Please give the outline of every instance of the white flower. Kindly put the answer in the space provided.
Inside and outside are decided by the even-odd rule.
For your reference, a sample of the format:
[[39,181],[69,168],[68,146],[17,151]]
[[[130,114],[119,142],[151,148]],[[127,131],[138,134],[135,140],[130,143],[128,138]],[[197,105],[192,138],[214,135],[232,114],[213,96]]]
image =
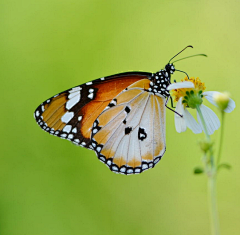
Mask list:
[[[201,103],[203,103],[203,98],[206,98],[209,102],[218,107],[215,96],[222,93],[214,91],[203,92],[205,89],[205,85],[201,82],[199,78],[193,79],[195,78],[186,78],[182,82],[170,84],[167,89],[172,91],[174,97],[176,102],[177,101],[175,117],[175,124],[176,130],[180,133],[186,131],[187,127],[192,130],[196,134],[201,133],[204,128],[200,115],[202,114],[204,120],[206,124],[206,128],[209,135],[213,134],[215,130],[217,130],[220,126],[220,122],[217,116],[211,109]],[[235,107],[235,102],[229,98],[228,106],[223,111],[230,113]],[[194,118],[189,112],[186,108],[198,109],[197,115],[198,123]],[[182,115],[182,117],[178,115]]]
[[205,96],[206,99],[211,103],[217,107],[221,106],[220,105],[220,103],[224,103],[227,102],[227,106],[224,110],[224,112],[229,113],[233,111],[235,107],[236,106],[234,101],[230,98],[228,93],[224,92],[223,93],[215,91],[207,91],[209,92],[204,92]]

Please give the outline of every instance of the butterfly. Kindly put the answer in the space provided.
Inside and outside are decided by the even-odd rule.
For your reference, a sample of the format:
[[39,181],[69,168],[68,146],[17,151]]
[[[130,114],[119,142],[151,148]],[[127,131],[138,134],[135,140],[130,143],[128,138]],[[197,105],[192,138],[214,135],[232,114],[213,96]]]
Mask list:
[[[170,83],[171,76],[175,71],[174,65],[170,62],[176,55],[175,55],[164,68],[156,73],[144,72],[129,72],[121,73],[101,78],[72,88],[62,92],[48,99],[38,106],[34,113],[35,120],[43,130],[51,134],[70,141],[75,144],[95,151],[99,160],[107,165],[111,171],[127,175],[132,174],[137,174],[154,167],[160,160],[166,151],[166,132],[165,121],[166,105],[170,95],[167,88]],[[177,54],[177,55],[186,49],[187,47]]]

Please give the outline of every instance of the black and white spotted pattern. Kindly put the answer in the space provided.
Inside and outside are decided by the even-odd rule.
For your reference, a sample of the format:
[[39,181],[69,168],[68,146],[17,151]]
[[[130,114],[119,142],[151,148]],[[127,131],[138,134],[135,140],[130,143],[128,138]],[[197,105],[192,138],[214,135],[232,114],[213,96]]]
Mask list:
[[[106,157],[105,156],[101,154],[97,154],[98,155],[98,159],[102,162],[107,165],[109,169],[115,173],[117,173],[125,175],[138,174],[143,172],[154,167],[161,159],[163,155],[159,156],[154,159],[154,161],[149,162],[143,161],[141,167],[137,167],[135,168],[127,166],[123,166],[119,168],[116,164],[113,163],[113,159],[106,159]],[[97,153],[102,150],[100,146],[98,150],[95,150],[96,152]],[[164,153],[166,150],[165,148],[165,150]]]
[[168,89],[167,91],[167,86],[171,84],[170,80],[171,78],[171,74],[173,74],[175,70],[175,67],[171,64],[167,64],[165,67],[165,69],[161,70],[160,71],[153,74],[152,73],[151,79],[149,91],[154,93],[155,94],[159,94],[165,97],[166,98],[170,96]]
[[[58,136],[63,139],[66,139],[77,145],[79,145],[84,147],[88,147],[88,145],[79,132],[79,129],[81,126],[82,115],[78,115],[79,111],[82,107],[85,102],[91,101],[95,94],[95,90],[92,88],[81,90],[88,85],[84,84],[82,86],[78,86],[70,89],[66,91],[60,93],[52,97],[46,101],[41,104],[35,111],[34,116],[37,122],[42,129],[52,135]],[[45,105],[51,103],[58,102],[58,96],[60,100],[65,98],[66,101],[64,105],[64,109],[65,111],[64,115],[57,117],[61,122],[65,123],[65,126],[60,130],[49,127],[47,123],[48,121],[45,122],[42,115],[45,110]],[[56,107],[56,113],[59,108],[60,107]],[[84,103],[80,102],[84,99]]]

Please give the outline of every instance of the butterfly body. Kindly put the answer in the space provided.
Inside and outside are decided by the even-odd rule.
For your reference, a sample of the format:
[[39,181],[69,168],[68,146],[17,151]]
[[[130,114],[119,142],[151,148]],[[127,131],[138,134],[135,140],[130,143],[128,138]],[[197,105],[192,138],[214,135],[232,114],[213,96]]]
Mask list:
[[156,73],[140,72],[129,72],[113,75],[80,85],[60,93],[42,103],[35,111],[34,116],[39,126],[44,130],[51,134],[70,141],[76,144],[95,151],[100,161],[104,162],[111,170],[117,173],[128,174],[136,174],[153,167],[159,162],[166,149],[165,136],[165,101],[170,95],[166,87],[170,84],[170,79],[175,70],[173,64],[167,64],[164,69]]

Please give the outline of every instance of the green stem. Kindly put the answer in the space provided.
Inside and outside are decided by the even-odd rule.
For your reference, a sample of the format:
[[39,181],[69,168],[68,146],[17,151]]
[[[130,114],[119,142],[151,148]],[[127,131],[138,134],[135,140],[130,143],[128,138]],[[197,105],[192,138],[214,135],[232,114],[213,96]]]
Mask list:
[[215,235],[220,235],[219,222],[217,206],[216,195],[216,174],[215,174],[207,178],[209,178],[209,188],[210,204],[211,222],[211,226],[212,234]]
[[224,111],[221,112],[221,117],[222,121],[221,128],[220,139],[219,146],[218,155],[217,162],[217,166],[219,165],[221,157],[223,139],[224,124]]
[[209,172],[208,165],[207,156],[205,152],[202,159],[204,166],[206,175],[207,173],[207,176]]
[[[206,165],[205,166],[206,173],[208,177],[209,193],[210,200],[209,200],[211,220],[211,225],[212,235],[220,235],[219,223],[217,206],[216,193],[216,170],[214,162],[213,152],[212,147],[209,148],[210,166],[210,172],[209,170],[207,162],[206,163],[207,159],[205,158]],[[211,139],[209,134],[208,133],[206,123],[203,116],[199,105],[196,108],[200,118],[203,126],[204,132],[208,141],[211,142]],[[207,157],[206,154],[205,157]]]

